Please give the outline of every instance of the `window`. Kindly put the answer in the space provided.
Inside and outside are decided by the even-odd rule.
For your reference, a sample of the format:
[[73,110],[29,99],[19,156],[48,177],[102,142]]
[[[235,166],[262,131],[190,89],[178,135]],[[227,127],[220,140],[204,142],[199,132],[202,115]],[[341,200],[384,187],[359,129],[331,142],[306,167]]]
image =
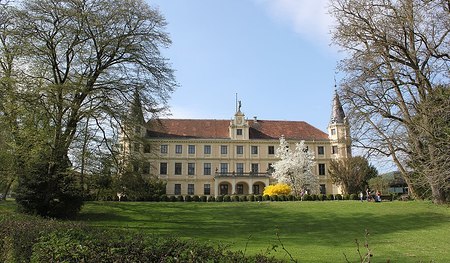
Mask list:
[[221,145],[221,154],[227,154],[227,145]]
[[320,194],[326,194],[326,188],[325,184],[320,184]]
[[175,175],[181,175],[182,171],[182,163],[175,163]]
[[238,195],[242,195],[244,193],[244,189],[243,184],[237,184],[236,187],[236,191]]
[[236,146],[236,153],[241,155],[242,153],[243,155],[243,150],[244,152],[243,147],[244,146]]
[[143,164],[142,171],[143,174],[149,174],[150,172],[150,163],[147,162]]
[[188,175],[194,175],[195,173],[195,163],[188,163]]
[[259,164],[257,163],[252,163],[251,166],[251,171],[254,173],[258,173],[259,169]]
[[319,175],[325,175],[325,164],[321,163],[319,163],[318,166],[319,171]]
[[139,170],[139,165],[136,161],[134,164],[133,162],[133,172],[138,172]]
[[204,154],[211,154],[211,145],[205,145],[204,148]]
[[336,135],[336,130],[335,129],[331,129],[331,135]]
[[138,143],[134,143],[134,150],[135,152],[139,152],[140,150],[140,144]]
[[236,132],[237,135],[242,135],[242,129],[237,129]]
[[160,153],[161,152],[163,154],[167,154],[168,152],[168,145],[161,145]]
[[243,174],[244,170],[244,164],[242,163],[236,163],[236,172],[239,174]]
[[258,146],[251,146],[251,154],[258,154]]
[[160,174],[163,175],[167,175],[167,163],[163,162],[165,163],[160,163]]
[[220,173],[228,173],[228,163],[221,163],[220,166]]
[[181,154],[182,152],[182,145],[176,145],[175,148],[175,153],[177,154]]
[[318,154],[320,155],[324,155],[324,146],[318,146]]
[[190,195],[194,195],[194,184],[188,184],[188,190],[187,194]]
[[174,187],[174,194],[177,195],[181,195],[181,184],[175,184]]
[[273,155],[275,153],[274,146],[268,146],[268,153],[269,155]]
[[151,149],[150,144],[146,143],[145,145],[144,143],[144,153],[150,153]]
[[258,195],[260,194],[260,189],[259,185],[253,185],[253,194]]
[[204,175],[211,175],[211,163],[204,163]]
[[210,188],[210,184],[204,184],[204,195],[210,195],[211,193]]
[[195,154],[195,145],[188,145],[188,154]]
[[332,154],[337,154],[338,153],[338,149],[337,146],[332,146]]

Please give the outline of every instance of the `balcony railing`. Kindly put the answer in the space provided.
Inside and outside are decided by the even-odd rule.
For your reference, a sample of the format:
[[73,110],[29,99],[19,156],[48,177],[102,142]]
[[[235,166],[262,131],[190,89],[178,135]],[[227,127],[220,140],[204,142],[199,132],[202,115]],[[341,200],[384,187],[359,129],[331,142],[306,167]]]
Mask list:
[[266,172],[265,173],[253,172],[215,172],[215,177],[264,177],[266,178],[271,177],[271,174]]

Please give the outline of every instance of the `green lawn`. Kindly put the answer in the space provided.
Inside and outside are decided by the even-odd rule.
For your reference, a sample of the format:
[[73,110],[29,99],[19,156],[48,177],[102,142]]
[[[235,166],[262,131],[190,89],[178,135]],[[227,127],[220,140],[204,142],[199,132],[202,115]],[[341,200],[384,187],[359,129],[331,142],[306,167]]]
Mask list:
[[279,245],[271,254],[279,258],[288,258],[277,240],[277,232],[287,250],[300,262],[345,262],[343,252],[351,262],[357,262],[358,256],[356,251],[355,238],[364,243],[365,228],[370,232],[369,245],[373,254],[373,262],[385,262],[389,259],[393,262],[450,262],[450,208],[446,206],[437,206],[427,202],[403,202],[363,203],[356,201],[334,201],[332,202],[273,202],[215,203],[154,203],[122,202],[87,202],[78,219],[96,227],[133,229],[145,234],[171,235],[227,245],[232,249],[246,250],[246,254],[264,252],[273,245]]

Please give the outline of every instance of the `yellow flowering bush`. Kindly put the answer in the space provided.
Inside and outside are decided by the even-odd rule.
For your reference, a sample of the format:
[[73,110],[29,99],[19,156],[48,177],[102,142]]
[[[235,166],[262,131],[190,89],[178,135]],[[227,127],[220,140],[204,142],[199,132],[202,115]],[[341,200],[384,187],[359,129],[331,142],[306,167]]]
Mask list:
[[264,190],[263,195],[267,195],[271,196],[278,195],[289,195],[291,192],[291,188],[289,185],[282,183],[277,183],[279,184],[271,185],[270,185],[264,188]]

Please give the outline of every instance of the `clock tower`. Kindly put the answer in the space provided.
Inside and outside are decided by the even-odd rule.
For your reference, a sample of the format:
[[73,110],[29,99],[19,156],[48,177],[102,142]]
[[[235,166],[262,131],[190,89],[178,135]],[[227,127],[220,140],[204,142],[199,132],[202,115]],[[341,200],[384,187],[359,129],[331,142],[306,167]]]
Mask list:
[[245,118],[245,114],[241,112],[241,100],[240,102],[239,100],[237,109],[233,119],[230,121],[229,132],[230,138],[233,140],[249,140],[249,127],[248,122]]

